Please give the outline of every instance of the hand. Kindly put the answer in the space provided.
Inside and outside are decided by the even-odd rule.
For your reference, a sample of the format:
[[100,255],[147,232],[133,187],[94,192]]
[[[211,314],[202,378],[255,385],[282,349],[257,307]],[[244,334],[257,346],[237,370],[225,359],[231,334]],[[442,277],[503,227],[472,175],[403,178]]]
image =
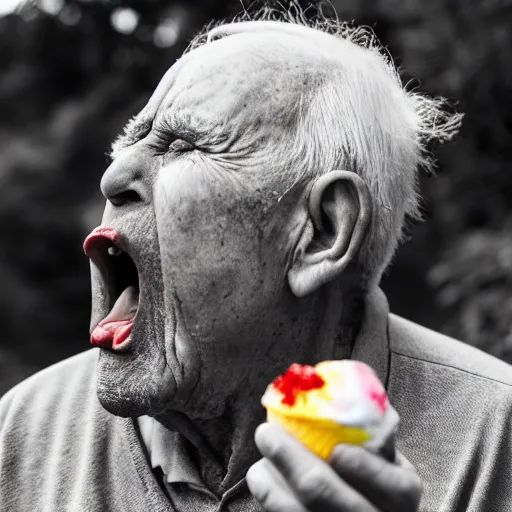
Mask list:
[[258,427],[255,434],[255,441],[264,458],[253,465],[247,473],[247,481],[250,491],[267,512],[417,512],[419,507],[421,488],[420,480],[413,467],[401,454],[397,453],[396,463],[391,463],[362,447],[343,444],[338,445],[334,450],[328,463],[317,457],[294,438],[277,425],[266,423]]

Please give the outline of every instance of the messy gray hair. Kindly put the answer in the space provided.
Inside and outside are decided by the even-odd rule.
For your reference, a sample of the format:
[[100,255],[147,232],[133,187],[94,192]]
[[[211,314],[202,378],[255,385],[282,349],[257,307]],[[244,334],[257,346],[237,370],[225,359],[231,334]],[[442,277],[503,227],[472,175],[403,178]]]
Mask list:
[[[420,200],[417,190],[418,171],[421,167],[430,173],[434,161],[428,149],[432,141],[443,142],[450,140],[457,134],[463,115],[451,112],[447,101],[442,98],[430,98],[404,86],[398,71],[386,49],[381,45],[371,29],[355,25],[324,14],[318,7],[312,17],[293,0],[286,8],[278,3],[276,7],[268,2],[260,9],[252,12],[245,11],[230,21],[213,22],[206,26],[191,42],[185,53],[219,38],[241,33],[253,32],[260,33],[278,32],[300,37],[311,37],[312,44],[324,49],[335,64],[329,80],[321,82],[300,118],[296,141],[297,173],[296,180],[312,180],[322,173],[337,169],[351,170],[361,176],[369,188],[373,203],[373,215],[369,234],[359,256],[364,288],[379,282],[404,234],[408,221],[421,219]],[[123,137],[136,136],[141,129],[140,120],[135,119]],[[355,57],[351,61],[346,50],[351,51]]]

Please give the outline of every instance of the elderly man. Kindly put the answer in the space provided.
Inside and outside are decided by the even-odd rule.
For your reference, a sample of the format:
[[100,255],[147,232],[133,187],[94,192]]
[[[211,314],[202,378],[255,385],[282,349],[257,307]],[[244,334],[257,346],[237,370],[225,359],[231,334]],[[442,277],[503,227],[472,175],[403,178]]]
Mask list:
[[[84,248],[91,259],[93,296],[91,342],[98,347],[44,370],[15,388],[0,401],[0,509],[8,511],[365,511],[503,511],[512,509],[511,452],[512,371],[508,365],[467,346],[390,314],[378,283],[396,248],[406,217],[417,216],[416,173],[426,162],[423,144],[429,137],[451,138],[461,118],[441,114],[440,103],[404,90],[395,71],[369,35],[336,22],[292,23],[269,21],[265,10],[260,19],[219,26],[195,41],[193,49],[172,66],[141,113],[129,125],[113,149],[113,159],[100,184],[107,203],[102,223],[87,239]],[[361,448],[339,445],[328,462],[320,460],[276,426],[265,424],[260,399],[266,385],[292,362],[314,364],[324,359],[360,359],[375,368],[401,418],[393,461]]]

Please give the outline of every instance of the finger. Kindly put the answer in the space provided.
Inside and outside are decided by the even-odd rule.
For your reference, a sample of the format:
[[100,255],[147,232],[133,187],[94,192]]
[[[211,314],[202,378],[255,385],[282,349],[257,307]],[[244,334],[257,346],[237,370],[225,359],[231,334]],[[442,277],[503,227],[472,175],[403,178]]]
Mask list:
[[259,502],[266,512],[308,512],[299,502],[277,469],[266,459],[261,459],[250,468],[246,476],[247,484],[251,493]]
[[329,461],[334,470],[349,484],[369,498],[372,503],[377,504],[385,511],[405,510],[403,511],[417,510],[421,495],[421,481],[411,465],[400,453],[399,458],[404,465],[392,464],[381,457],[359,446],[347,445],[338,445],[334,450]]
[[257,428],[255,436],[256,443],[263,456],[267,458],[281,474],[299,501],[309,512],[376,512],[376,508],[362,495],[344,482],[327,463],[317,457],[300,443],[276,424],[264,423]]

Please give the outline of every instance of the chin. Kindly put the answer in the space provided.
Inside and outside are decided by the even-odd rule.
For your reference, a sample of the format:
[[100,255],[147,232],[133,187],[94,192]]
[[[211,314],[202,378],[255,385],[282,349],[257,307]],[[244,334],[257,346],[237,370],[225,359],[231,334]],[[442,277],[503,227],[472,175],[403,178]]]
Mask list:
[[122,356],[102,350],[98,361],[97,372],[97,396],[104,409],[117,416],[126,417],[136,417],[144,415],[155,415],[167,409],[172,401],[176,388],[174,380],[164,369],[158,370],[159,366],[155,362],[146,359],[131,357],[127,354]]

